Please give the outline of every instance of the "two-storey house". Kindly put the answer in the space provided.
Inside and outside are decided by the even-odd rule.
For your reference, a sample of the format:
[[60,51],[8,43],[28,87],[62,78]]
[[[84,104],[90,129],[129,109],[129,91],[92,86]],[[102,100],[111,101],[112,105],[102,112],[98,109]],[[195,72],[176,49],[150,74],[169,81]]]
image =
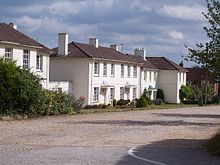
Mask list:
[[16,64],[26,69],[29,69],[34,73],[40,76],[43,80],[41,81],[42,87],[47,88],[49,83],[49,59],[50,49],[31,38],[21,32],[17,30],[17,26],[11,23],[9,24],[4,23],[0,23],[0,57],[4,58],[6,60],[12,60],[16,61]]
[[[103,103],[108,104],[114,99],[118,100],[121,99],[128,99],[132,100],[139,97],[145,88],[147,89],[152,100],[156,98],[156,92],[159,87],[164,90],[168,102],[178,103],[178,93],[179,85],[173,77],[179,76],[178,75],[180,67],[172,68],[172,71],[167,73],[176,74],[169,80],[177,83],[171,83],[172,88],[166,89],[170,85],[159,85],[164,83],[159,81],[160,79],[160,72],[163,77],[163,73],[166,72],[166,68],[161,68],[156,66],[147,58],[145,49],[134,49],[134,55],[130,55],[120,52],[117,45],[112,45],[109,47],[103,47],[98,45],[98,39],[94,38],[90,38],[88,44],[73,42],[68,43],[68,35],[65,33],[60,33],[58,37],[58,47],[53,49],[53,53],[50,60],[50,81],[71,81],[73,85],[73,88],[71,92],[76,98],[85,97],[85,104],[96,104]],[[183,69],[183,74],[186,72]],[[161,62],[167,62],[167,60]],[[182,82],[184,83],[184,78]]]

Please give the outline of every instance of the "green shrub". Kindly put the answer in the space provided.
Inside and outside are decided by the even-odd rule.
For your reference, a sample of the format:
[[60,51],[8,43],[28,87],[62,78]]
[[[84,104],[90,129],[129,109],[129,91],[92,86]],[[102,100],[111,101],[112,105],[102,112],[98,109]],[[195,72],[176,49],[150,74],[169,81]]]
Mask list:
[[113,106],[114,108],[117,104],[117,103],[116,99],[113,99]]
[[179,96],[182,103],[184,100],[185,99],[190,99],[191,98],[193,94],[192,89],[188,86],[182,85],[180,90],[179,91]]
[[206,149],[207,147],[208,152],[212,153],[211,154],[220,156],[220,131],[218,131],[215,136],[214,136],[209,140],[208,141],[205,145]]
[[141,97],[144,97],[147,102],[147,104],[152,104],[152,100],[151,102],[147,89],[145,88]]
[[138,108],[143,107],[147,107],[148,103],[146,99],[142,96],[140,98],[136,100],[136,107]]
[[35,114],[35,110],[41,99],[41,95],[40,78],[29,71],[16,66],[15,62],[11,61],[9,61],[5,62],[4,59],[0,59],[0,78],[1,76],[0,83],[0,111],[1,115],[17,115],[15,114],[23,115],[27,115],[29,116]]
[[127,100],[121,99],[117,101],[117,105],[122,106],[123,105],[127,105],[128,104]]
[[158,89],[156,95],[156,99],[162,99],[164,102],[164,94],[162,89]]

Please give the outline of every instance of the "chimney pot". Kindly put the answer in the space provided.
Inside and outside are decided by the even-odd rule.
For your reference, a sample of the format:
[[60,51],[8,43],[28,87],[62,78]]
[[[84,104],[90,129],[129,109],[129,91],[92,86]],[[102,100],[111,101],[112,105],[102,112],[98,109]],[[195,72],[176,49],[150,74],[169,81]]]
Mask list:
[[9,23],[8,25],[16,30],[17,30],[17,25],[16,25],[13,23]]

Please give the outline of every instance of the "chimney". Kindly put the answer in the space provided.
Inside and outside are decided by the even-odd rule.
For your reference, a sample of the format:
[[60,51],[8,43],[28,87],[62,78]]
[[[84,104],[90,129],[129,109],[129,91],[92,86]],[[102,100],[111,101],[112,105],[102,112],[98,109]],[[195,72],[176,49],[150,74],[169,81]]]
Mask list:
[[16,30],[17,30],[17,25],[13,24],[14,23],[9,23],[8,25]]
[[89,38],[89,45],[93,45],[94,47],[98,48],[99,44],[98,43],[98,39],[93,37],[94,38]]
[[119,51],[119,46],[117,45],[110,45],[110,48],[115,49],[113,50]]
[[62,56],[66,56],[68,53],[68,34],[64,33],[59,33],[58,36],[58,55]]
[[123,52],[123,44],[119,44],[121,45],[110,45],[110,49],[111,48],[115,50],[121,52]]
[[134,51],[134,55],[137,56],[142,57],[145,61],[146,59],[146,52],[145,48],[135,48]]

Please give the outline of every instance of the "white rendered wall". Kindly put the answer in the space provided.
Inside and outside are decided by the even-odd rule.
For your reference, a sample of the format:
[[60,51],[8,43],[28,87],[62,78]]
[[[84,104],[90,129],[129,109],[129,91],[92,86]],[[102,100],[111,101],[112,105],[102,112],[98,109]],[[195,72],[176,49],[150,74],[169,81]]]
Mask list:
[[[0,47],[0,57],[4,57],[5,52],[5,48],[13,48],[13,60],[17,62],[16,63],[17,65],[22,67],[23,65],[23,50],[26,49],[30,51],[30,59],[29,63],[30,69],[34,74],[38,75],[42,78],[45,79],[41,81],[42,86],[47,89],[48,88],[49,78],[49,56],[45,54],[41,53],[37,53],[37,49],[33,49],[33,48],[17,46],[9,44],[1,44]],[[43,57],[43,70],[41,71],[37,71],[36,68],[36,54],[44,56]]]
[[53,57],[54,58],[50,58],[50,81],[71,81],[73,86],[72,93],[76,99],[78,99],[82,96],[86,97],[85,98],[85,104],[88,104],[88,94],[89,96],[88,88],[89,74],[88,70],[89,66],[89,62],[88,59],[79,58]]

